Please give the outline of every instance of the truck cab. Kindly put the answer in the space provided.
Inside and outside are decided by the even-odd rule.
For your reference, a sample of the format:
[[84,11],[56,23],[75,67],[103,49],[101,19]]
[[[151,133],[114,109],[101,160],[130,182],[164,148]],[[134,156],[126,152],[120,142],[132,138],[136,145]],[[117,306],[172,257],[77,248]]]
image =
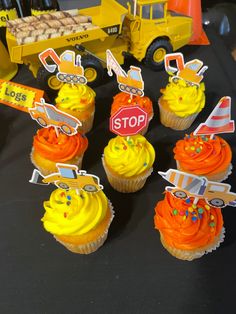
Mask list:
[[167,9],[168,1],[166,0],[138,0],[136,1],[130,1],[128,5],[128,12],[125,23],[126,25],[126,29],[129,28],[130,52],[134,57],[140,61],[144,60],[146,65],[156,70],[162,67],[165,55],[187,44],[192,36],[192,18],[168,11]]

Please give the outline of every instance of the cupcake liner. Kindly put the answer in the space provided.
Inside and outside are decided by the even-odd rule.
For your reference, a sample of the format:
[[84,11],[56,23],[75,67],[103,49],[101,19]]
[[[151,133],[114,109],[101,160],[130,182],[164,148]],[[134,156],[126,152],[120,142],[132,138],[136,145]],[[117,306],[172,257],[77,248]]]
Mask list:
[[102,234],[95,240],[91,242],[84,244],[77,245],[62,241],[55,235],[54,236],[54,237],[58,242],[64,246],[70,251],[74,253],[81,254],[89,254],[94,252],[103,245],[108,235],[108,230],[112,221],[114,217],[114,214],[113,207],[110,201],[108,199],[108,203],[109,209],[111,212],[111,217],[106,229],[103,234]]
[[[57,162],[55,162],[49,161],[51,162],[53,166],[50,167],[50,169],[48,169],[44,167],[38,165],[35,160],[33,154],[34,156],[34,150],[33,147],[30,156],[31,161],[34,166],[40,171],[42,175],[46,176],[50,174],[58,172],[56,165]],[[63,163],[68,164],[72,164],[78,166],[78,169],[82,169],[82,163],[84,154],[83,154],[80,156],[74,157],[74,158]]]
[[95,111],[93,111],[90,116],[90,117],[85,120],[82,120],[81,122],[82,124],[83,125],[78,127],[78,132],[80,133],[84,133],[84,134],[89,132],[92,128],[93,127],[94,117]]
[[104,157],[103,155],[102,160],[103,166],[107,176],[109,182],[113,188],[119,192],[126,193],[132,193],[137,191],[141,189],[144,185],[147,179],[151,174],[153,170],[153,168],[152,168],[148,170],[144,173],[140,175],[130,179],[122,178],[121,177],[116,175],[109,170],[105,163]]
[[159,98],[158,103],[160,111],[160,118],[161,122],[164,126],[169,127],[175,130],[185,130],[189,128],[192,124],[198,115],[198,113],[193,114],[188,116],[189,117],[180,117],[170,111],[165,109],[164,106],[161,105],[161,98]]
[[170,246],[165,243],[164,238],[160,232],[160,239],[163,246],[171,255],[179,259],[184,260],[191,261],[198,258],[202,257],[205,254],[211,253],[213,251],[217,249],[224,240],[225,236],[225,228],[223,227],[220,234],[216,237],[214,242],[204,247],[194,250],[181,250]]
[[[227,179],[230,174],[232,173],[233,166],[231,163],[225,170],[215,174],[208,174],[200,175],[205,177],[210,181],[221,182]],[[176,161],[177,168],[179,171],[183,171],[191,174],[191,172],[186,171],[180,167],[180,163],[177,159]],[[192,174],[194,174],[193,172]]]

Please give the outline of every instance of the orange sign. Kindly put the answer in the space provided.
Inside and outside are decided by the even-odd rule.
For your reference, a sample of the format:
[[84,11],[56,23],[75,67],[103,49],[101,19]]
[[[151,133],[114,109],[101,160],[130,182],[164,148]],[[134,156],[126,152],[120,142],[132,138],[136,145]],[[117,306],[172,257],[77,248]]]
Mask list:
[[27,112],[29,108],[33,108],[36,101],[40,102],[40,99],[43,97],[44,91],[34,88],[26,86],[13,82],[2,80],[0,78],[0,103],[1,103],[19,110]]

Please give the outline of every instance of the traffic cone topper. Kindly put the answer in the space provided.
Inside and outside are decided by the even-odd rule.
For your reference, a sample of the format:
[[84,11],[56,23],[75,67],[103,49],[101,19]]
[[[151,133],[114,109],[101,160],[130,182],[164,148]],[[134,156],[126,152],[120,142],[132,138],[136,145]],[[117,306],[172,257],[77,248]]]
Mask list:
[[[186,63],[184,63],[184,58],[182,53],[178,52],[179,53],[166,54],[165,57],[164,61],[165,69],[168,74],[172,76],[171,80],[175,82],[176,82],[180,79],[184,80],[188,83],[194,85],[198,85],[198,87],[201,81],[202,81],[204,72],[208,69],[208,66],[203,66],[203,62],[201,60],[197,59],[192,60]],[[174,61],[176,63],[176,67],[170,65],[170,64],[170,63]]]
[[45,103],[45,99],[41,98],[40,102],[35,102],[35,107],[33,108],[29,108],[28,110],[31,117],[34,120],[43,128],[54,127],[57,135],[58,137],[58,130],[69,136],[71,136],[77,133],[77,128],[83,124],[76,118],[70,115],[59,110],[54,106],[50,104]]
[[51,174],[47,176],[43,176],[39,170],[34,169],[31,179],[28,181],[31,183],[41,185],[49,185],[50,183],[54,184],[59,188],[65,190],[70,190],[72,189],[76,191],[78,195],[80,190],[91,193],[95,193],[103,189],[103,187],[100,183],[100,178],[92,174],[88,174],[86,171],[82,170],[78,171],[78,167],[74,165],[57,163],[58,172]]
[[227,96],[224,97],[220,99],[220,100],[208,118],[205,122],[206,123],[201,123],[193,133],[195,135],[212,135],[222,133],[233,133],[235,130],[235,123],[231,118],[231,97]]
[[170,169],[166,172],[158,172],[163,178],[174,185],[174,187],[168,186],[164,189],[169,192],[170,192],[177,198],[185,200],[193,196],[195,199],[193,203],[196,205],[199,199],[204,199],[211,206],[215,207],[222,208],[226,206],[231,206],[236,207],[236,193],[230,192],[231,188],[231,185],[212,181],[208,181],[206,177],[200,177],[173,169]]
[[191,39],[190,40],[189,44],[194,45],[208,45],[210,44],[208,39],[202,27],[202,15],[201,0],[168,0],[168,10],[185,15],[192,17],[193,23],[193,34]]
[[108,73],[109,76],[113,76],[113,71],[116,75],[118,86],[121,92],[123,92],[127,93],[131,95],[131,97],[134,95],[143,97],[144,93],[144,82],[142,78],[141,71],[140,67],[130,66],[130,70],[126,73],[121,67],[115,58],[110,50],[106,50],[106,57]]
[[[51,73],[57,72],[56,76],[58,80],[64,83],[75,84],[87,84],[87,80],[84,74],[84,69],[81,63],[81,57],[79,54],[76,56],[74,51],[66,50],[59,57],[53,48],[49,48],[39,54],[39,58],[42,64],[47,71]],[[50,57],[54,64],[48,64],[46,60]]]

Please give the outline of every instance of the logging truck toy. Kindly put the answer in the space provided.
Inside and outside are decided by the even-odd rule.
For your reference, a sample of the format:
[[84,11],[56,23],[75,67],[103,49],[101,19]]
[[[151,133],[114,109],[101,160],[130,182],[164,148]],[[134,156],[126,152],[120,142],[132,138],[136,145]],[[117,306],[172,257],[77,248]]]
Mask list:
[[60,89],[62,82],[57,79],[57,68],[54,73],[46,71],[38,58],[38,54],[50,47],[55,50],[59,57],[64,50],[71,50],[81,55],[81,63],[84,68],[84,74],[89,84],[94,86],[101,84],[106,66],[106,50],[110,50],[120,65],[124,64],[126,55],[130,55],[153,70],[158,70],[163,67],[165,54],[171,53],[188,44],[210,44],[202,28],[201,13],[201,0],[186,0],[182,1],[170,0],[129,0],[126,7],[122,6],[117,0],[101,0],[99,5],[76,10],[63,11],[47,14],[43,14],[37,17],[31,16],[9,21],[7,25],[7,41],[11,62],[28,65],[34,76],[38,81],[42,89],[46,91],[52,89],[56,90]]
[[42,97],[40,102],[35,102],[35,107],[33,108],[29,108],[28,110],[31,117],[34,120],[42,127],[47,128],[51,126],[55,128],[56,133],[58,129],[65,134],[69,136],[71,136],[77,133],[77,128],[83,124],[76,118],[70,115],[59,110],[54,106],[45,102],[45,101]]
[[103,189],[103,187],[100,183],[100,178],[92,174],[88,174],[86,171],[82,170],[78,171],[78,167],[74,165],[57,163],[58,172],[51,174],[47,176],[43,176],[39,170],[34,169],[32,176],[29,182],[32,183],[42,185],[49,185],[50,183],[55,184],[58,188],[62,189],[67,190],[73,189],[77,191],[82,190],[86,192],[94,193],[99,191]]
[[111,76],[113,75],[113,70],[116,75],[118,86],[121,92],[123,92],[127,93],[131,95],[142,96],[144,95],[144,84],[141,73],[141,69],[137,67],[133,66],[131,66],[129,71],[126,73],[119,64],[117,60],[115,58],[110,50],[107,50],[106,53],[107,67],[108,71],[108,75]]
[[193,135],[211,135],[212,138],[215,134],[224,133],[234,133],[235,129],[235,124],[234,120],[231,120],[231,97],[227,96],[225,96],[221,98],[212,112],[204,123],[201,123],[193,133]]
[[[74,51],[67,50],[58,56],[54,49],[49,48],[39,54],[39,58],[41,62],[45,68],[48,72],[53,73],[56,71],[56,78],[60,81],[64,83],[75,84],[86,84],[87,80],[84,75],[84,69],[81,65],[81,56],[78,54],[76,57]],[[46,59],[50,57],[54,64],[48,64]]]
[[[165,55],[165,69],[168,74],[171,75],[171,79],[174,83],[181,79],[186,81],[188,84],[193,85],[199,85],[203,78],[204,71],[205,72],[208,68],[208,66],[203,66],[203,62],[201,60],[197,59],[192,60],[186,63],[184,63],[184,58],[182,53],[171,53],[173,54],[169,54]],[[177,67],[171,66],[171,62],[175,62]]]
[[174,185],[175,187],[166,186],[165,190],[172,193],[176,198],[185,199],[193,197],[197,200],[200,198],[204,198],[209,205],[220,208],[227,206],[231,206],[236,207],[236,193],[230,192],[231,186],[227,184],[209,181],[204,177],[200,177],[183,172],[174,169],[170,169],[166,172],[158,172],[163,178]]

